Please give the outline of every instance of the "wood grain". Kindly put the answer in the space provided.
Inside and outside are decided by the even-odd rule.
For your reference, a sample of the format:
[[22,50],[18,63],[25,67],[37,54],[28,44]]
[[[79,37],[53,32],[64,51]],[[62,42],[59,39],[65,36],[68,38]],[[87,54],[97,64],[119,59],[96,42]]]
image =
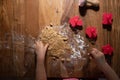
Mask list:
[[[17,77],[26,78],[24,77],[34,78],[35,74],[35,58],[34,51],[31,51],[28,47],[24,47],[27,45],[31,45],[31,39],[36,38],[44,27],[44,26],[48,25],[52,23],[54,25],[59,25],[63,24],[69,20],[71,16],[79,15],[80,17],[83,21],[84,23],[82,32],[83,34],[87,26],[95,26],[97,29],[98,33],[98,37],[96,42],[94,46],[93,44],[92,47],[95,47],[101,50],[101,47],[106,44],[110,44],[112,45],[114,49],[114,54],[112,58],[111,56],[111,66],[120,77],[120,40],[119,42],[120,36],[120,29],[119,24],[120,26],[120,19],[119,21],[120,15],[120,0],[100,0],[100,4],[99,8],[89,7],[82,9],[84,8],[79,8],[78,4],[78,0],[0,0],[0,77]],[[101,74],[98,70],[96,66],[92,61],[89,66],[85,71],[81,72],[74,72],[76,73],[70,76],[82,77],[80,76],[87,77],[96,77],[100,75]],[[104,12],[111,13],[113,14],[113,20],[112,29],[110,30],[104,29],[102,23],[102,16]],[[60,72],[56,73],[55,75],[53,71],[51,71],[52,67],[49,67],[49,71],[48,69],[47,74],[49,77],[54,77],[60,76]],[[58,70],[60,66],[60,64],[59,63]],[[14,40],[17,38],[19,40]],[[85,33],[84,36],[85,38]]]

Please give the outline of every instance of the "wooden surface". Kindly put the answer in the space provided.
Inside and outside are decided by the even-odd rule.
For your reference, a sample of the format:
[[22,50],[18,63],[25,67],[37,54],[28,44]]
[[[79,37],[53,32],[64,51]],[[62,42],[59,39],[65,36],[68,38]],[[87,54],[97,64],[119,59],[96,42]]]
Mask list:
[[[35,72],[35,58],[34,51],[30,48],[28,47],[33,45],[34,38],[36,38],[39,34],[43,27],[50,24],[51,23],[54,25],[60,25],[65,23],[63,22],[68,22],[69,18],[76,15],[79,15],[83,21],[84,22],[82,32],[83,30],[83,33],[87,26],[94,26],[97,28],[98,32],[98,37],[96,43],[93,47],[97,47],[100,51],[101,50],[101,46],[109,43],[113,46],[114,50],[114,54],[111,60],[111,65],[118,75],[120,76],[120,40],[119,42],[120,36],[120,29],[119,24],[120,26],[120,19],[119,21],[120,15],[120,0],[100,0],[100,4],[99,9],[92,8],[88,8],[85,10],[80,9],[78,6],[78,0],[0,0],[0,77],[21,77],[22,79],[27,77],[30,78],[34,78]],[[112,30],[110,31],[107,30],[102,27],[102,14],[105,12],[112,13],[113,15],[113,21]],[[100,74],[99,71],[95,71],[97,70],[96,66],[91,64],[88,69],[82,72],[81,72],[83,77],[96,77]],[[55,77],[60,76],[60,75],[59,71],[57,74],[52,74],[52,71],[47,71],[49,77],[56,75],[55,76]],[[78,73],[80,72],[77,72],[71,76],[80,76],[82,75]],[[82,74],[85,73],[85,75]]]

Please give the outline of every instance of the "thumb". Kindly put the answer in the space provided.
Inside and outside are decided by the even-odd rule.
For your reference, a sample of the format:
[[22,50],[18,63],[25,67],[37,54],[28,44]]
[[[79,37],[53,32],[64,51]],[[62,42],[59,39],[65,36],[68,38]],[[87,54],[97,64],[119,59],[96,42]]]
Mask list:
[[90,55],[94,58],[97,56],[96,51],[96,50],[97,49],[93,48],[90,54],[92,54]]
[[45,48],[46,50],[49,46],[48,42],[45,46]]
[[96,53],[94,53],[93,50],[90,54],[91,57],[94,58],[95,58]]

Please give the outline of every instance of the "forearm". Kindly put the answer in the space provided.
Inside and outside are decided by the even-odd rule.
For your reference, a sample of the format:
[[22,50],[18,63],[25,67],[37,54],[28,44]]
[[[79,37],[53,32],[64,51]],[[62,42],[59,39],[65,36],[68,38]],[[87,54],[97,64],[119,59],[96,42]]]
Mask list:
[[119,78],[112,68],[106,63],[104,63],[106,64],[100,67],[102,68],[100,68],[108,80],[120,80]]
[[37,60],[36,73],[36,80],[47,80],[45,68],[44,63],[45,62],[38,59]]

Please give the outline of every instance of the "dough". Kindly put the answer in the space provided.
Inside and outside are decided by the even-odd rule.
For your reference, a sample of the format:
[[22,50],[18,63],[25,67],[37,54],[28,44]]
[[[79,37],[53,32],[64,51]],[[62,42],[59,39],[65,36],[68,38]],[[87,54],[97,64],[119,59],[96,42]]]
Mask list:
[[64,54],[69,54],[70,51],[71,53],[71,48],[70,47],[67,43],[67,40],[69,40],[65,37],[64,37],[57,32],[54,28],[55,27],[47,26],[42,30],[42,31],[40,35],[39,36],[40,40],[44,42],[42,43],[49,43],[49,45],[47,55],[50,56],[58,58],[62,58],[62,57],[66,55]]

